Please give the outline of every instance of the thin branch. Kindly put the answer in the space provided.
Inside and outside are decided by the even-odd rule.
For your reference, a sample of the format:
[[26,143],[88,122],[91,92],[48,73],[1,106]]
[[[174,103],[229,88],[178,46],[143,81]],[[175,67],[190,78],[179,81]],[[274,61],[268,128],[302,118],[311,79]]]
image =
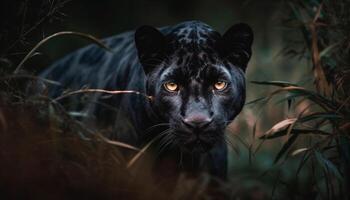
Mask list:
[[109,51],[113,51],[110,48],[103,44],[103,43],[93,36],[88,34],[78,32],[68,31],[63,31],[51,35],[45,38],[38,43],[24,58],[18,65],[16,69],[15,69],[13,73],[16,74],[17,74],[25,62],[34,54],[37,49],[45,43],[53,38],[64,35],[73,35],[81,37],[92,41],[98,45],[99,46]]
[[72,95],[84,93],[100,93],[115,94],[134,94],[141,95],[151,100],[152,100],[152,96],[149,96],[143,93],[137,91],[131,90],[113,90],[113,91],[101,89],[82,89],[80,90],[69,92],[58,97],[53,100],[58,101],[62,99],[63,99]]

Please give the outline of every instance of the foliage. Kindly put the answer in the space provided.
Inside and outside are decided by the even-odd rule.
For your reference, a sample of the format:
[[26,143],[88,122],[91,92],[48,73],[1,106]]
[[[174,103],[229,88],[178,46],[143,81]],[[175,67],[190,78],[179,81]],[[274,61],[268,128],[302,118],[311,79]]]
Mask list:
[[[297,31],[301,33],[298,41],[292,40],[284,51],[285,55],[296,56],[307,61],[312,68],[313,87],[286,81],[252,81],[256,85],[278,87],[266,96],[250,103],[254,105],[272,106],[269,112],[274,112],[273,107],[277,104],[286,104],[288,109],[288,117],[279,121],[261,136],[259,143],[255,140],[256,126],[253,126],[253,143],[249,144],[243,136],[233,134],[232,148],[240,157],[230,156],[234,160],[228,182],[224,183],[218,181],[213,189],[206,174],[196,179],[181,176],[176,182],[176,186],[172,192],[164,191],[166,183],[156,185],[149,176],[150,162],[147,157],[147,151],[151,143],[140,149],[118,141],[113,141],[85,127],[72,117],[56,100],[79,93],[94,92],[105,92],[118,95],[129,91],[108,91],[85,89],[66,93],[58,99],[49,99],[45,87],[31,91],[30,85],[38,86],[38,82],[46,84],[60,84],[50,80],[44,80],[28,72],[25,63],[39,53],[37,49],[53,38],[69,34],[88,39],[108,50],[104,45],[91,35],[74,32],[61,32],[44,38],[35,46],[27,37],[34,31],[39,30],[47,23],[61,16],[60,10],[66,1],[43,0],[36,3],[41,5],[19,13],[19,19],[25,18],[27,12],[36,19],[25,20],[21,31],[11,28],[11,34],[1,34],[3,43],[0,59],[1,68],[0,87],[0,158],[1,162],[0,175],[0,193],[5,196],[19,198],[23,195],[39,198],[53,198],[154,199],[203,199],[207,198],[252,199],[349,199],[348,193],[350,172],[349,114],[349,60],[350,42],[349,38],[350,12],[350,2],[346,0],[333,1],[329,0],[287,1],[290,11],[284,20],[284,26],[288,28],[288,32]],[[268,150],[262,148],[276,145],[280,140],[284,143],[271,161],[270,155],[275,153],[275,148]],[[18,61],[10,55],[17,52],[29,51]],[[20,10],[24,9],[31,3],[24,0]],[[273,99],[278,99],[276,104],[271,103]],[[8,52],[5,47],[10,47]]]
[[[282,158],[288,159],[294,156],[302,156],[298,172],[303,168],[310,166],[322,173],[323,177],[315,176],[313,184],[317,191],[316,198],[325,199],[345,199],[349,198],[347,191],[349,187],[349,154],[350,150],[349,135],[350,120],[349,93],[347,89],[349,85],[350,53],[350,37],[349,33],[350,15],[350,2],[345,0],[335,1],[302,1],[297,0],[288,2],[292,12],[285,23],[288,28],[300,30],[303,41],[299,42],[293,41],[289,47],[284,50],[285,54],[303,58],[311,62],[314,81],[314,89],[308,89],[300,85],[279,81],[254,82],[255,84],[275,86],[279,87],[267,96],[256,101],[265,104],[275,96],[281,97],[279,103],[286,101],[289,111],[294,117],[290,116],[279,122],[263,135],[260,139],[267,140],[281,137],[285,137],[285,142],[275,159],[274,163],[283,163]],[[299,142],[297,147],[296,140],[310,140],[306,142]],[[303,44],[298,46],[294,44]]]

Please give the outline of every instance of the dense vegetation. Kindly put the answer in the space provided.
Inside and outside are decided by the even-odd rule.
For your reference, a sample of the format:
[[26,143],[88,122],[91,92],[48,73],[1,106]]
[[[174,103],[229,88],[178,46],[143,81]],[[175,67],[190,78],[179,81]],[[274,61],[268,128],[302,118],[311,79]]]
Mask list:
[[[249,199],[349,199],[347,191],[350,187],[350,145],[349,141],[350,117],[349,95],[350,49],[350,2],[346,0],[333,1],[329,0],[312,0],[306,1],[292,0],[283,2],[283,12],[277,12],[280,26],[284,35],[283,49],[278,56],[286,63],[292,61],[296,67],[286,73],[303,75],[302,79],[290,80],[279,79],[280,75],[263,80],[258,75],[259,57],[251,64],[257,66],[248,76],[254,79],[248,87],[248,97],[256,97],[256,93],[264,96],[247,102],[245,110],[228,131],[231,145],[229,182],[220,182],[213,188],[208,183],[208,176],[204,174],[196,179],[179,178],[177,186],[171,195],[163,191],[162,184],[153,183],[147,170],[151,164],[147,158],[147,149],[152,145],[147,145],[141,149],[108,139],[98,132],[94,134],[71,116],[60,102],[47,96],[46,85],[59,83],[38,78],[36,70],[45,66],[34,66],[31,61],[42,58],[45,51],[44,46],[50,44],[56,38],[71,36],[78,40],[86,39],[108,49],[91,35],[74,32],[65,32],[43,37],[41,33],[49,26],[54,26],[64,15],[61,11],[68,2],[63,1],[41,0],[34,3],[22,1],[10,5],[2,17],[0,64],[0,197],[30,198],[93,198],[162,199],[172,197],[176,199],[194,199],[215,197]],[[248,6],[255,3],[251,1],[245,1]],[[127,157],[122,151],[129,152]],[[266,69],[265,73],[274,73]],[[283,66],[276,66],[285,71]]]

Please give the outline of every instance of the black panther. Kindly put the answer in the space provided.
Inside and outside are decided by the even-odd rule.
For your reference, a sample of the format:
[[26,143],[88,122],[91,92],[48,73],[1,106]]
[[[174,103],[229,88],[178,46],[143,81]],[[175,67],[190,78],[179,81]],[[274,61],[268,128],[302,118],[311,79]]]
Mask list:
[[143,145],[150,139],[158,137],[160,142],[156,143],[163,151],[163,158],[180,159],[178,169],[207,171],[213,175],[225,178],[227,166],[227,148],[224,138],[225,127],[240,113],[245,101],[245,79],[244,74],[251,55],[251,48],[253,40],[253,30],[247,25],[242,23],[234,25],[222,35],[203,22],[197,21],[187,21],[176,25],[164,27],[159,29],[149,26],[143,26],[134,31],[128,32],[102,40],[114,52],[109,52],[94,45],[90,45],[66,56],[54,64],[42,73],[42,77],[60,82],[62,85],[49,88],[51,97],[61,96],[65,89],[75,90],[83,88],[96,88],[110,90],[134,90],[152,97],[151,100],[142,95],[131,94],[111,95],[100,93],[76,95],[67,99],[69,112],[80,113],[81,120],[90,127],[108,130],[108,137],[124,141],[134,145]]

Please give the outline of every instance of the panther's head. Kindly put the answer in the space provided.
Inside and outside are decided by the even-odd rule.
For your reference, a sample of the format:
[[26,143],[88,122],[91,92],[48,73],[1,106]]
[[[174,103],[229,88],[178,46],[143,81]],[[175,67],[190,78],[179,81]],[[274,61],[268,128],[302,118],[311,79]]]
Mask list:
[[248,62],[251,56],[251,47],[253,39],[253,32],[247,24],[237,24],[233,26],[222,36],[207,25],[200,22],[188,22],[179,25],[168,32],[162,33],[158,30],[149,26],[143,26],[135,31],[135,42],[138,52],[139,59],[144,69],[146,76],[146,86],[147,94],[153,97],[151,107],[161,120],[169,125],[169,131],[162,133],[171,139],[172,144],[189,151],[204,152],[208,150],[224,137],[224,131],[226,127],[236,116],[241,110],[245,101],[245,82],[244,73]]

